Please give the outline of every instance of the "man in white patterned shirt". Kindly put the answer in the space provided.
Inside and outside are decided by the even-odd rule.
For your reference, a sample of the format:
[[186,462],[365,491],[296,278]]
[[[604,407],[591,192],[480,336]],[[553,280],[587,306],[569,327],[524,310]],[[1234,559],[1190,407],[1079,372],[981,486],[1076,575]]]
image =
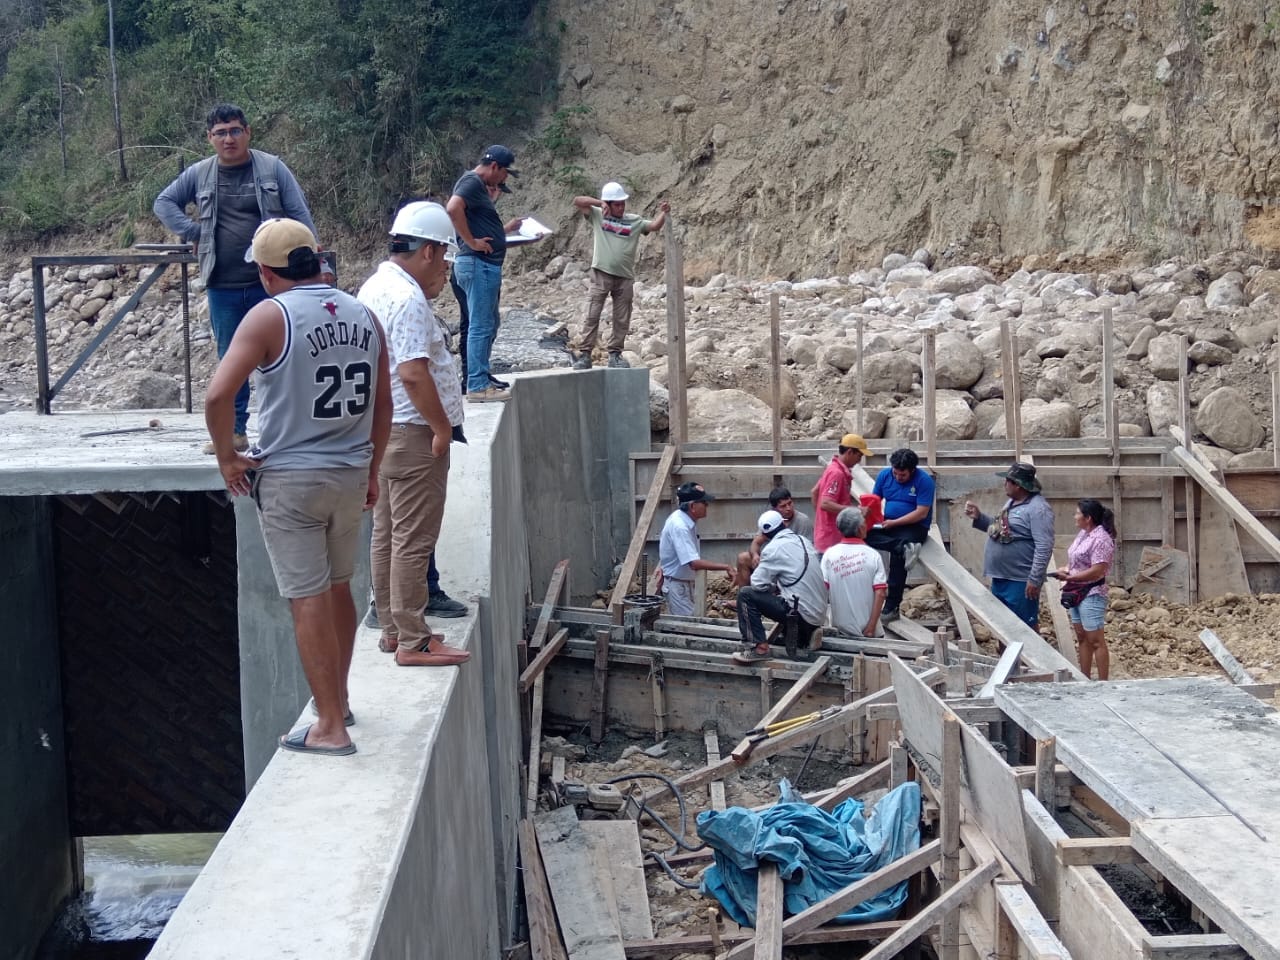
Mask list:
[[468,652],[444,644],[442,635],[431,633],[422,616],[428,600],[427,571],[439,534],[444,509],[452,429],[463,422],[463,405],[458,376],[447,346],[447,332],[428,303],[445,285],[454,249],[454,229],[446,210],[438,204],[418,200],[404,206],[397,214],[390,230],[389,256],[359,291],[358,298],[383,320],[388,346],[393,411],[391,436],[381,466],[371,550],[371,561],[375,606],[382,629],[381,650],[395,653],[396,663],[406,666],[454,666],[469,660]]

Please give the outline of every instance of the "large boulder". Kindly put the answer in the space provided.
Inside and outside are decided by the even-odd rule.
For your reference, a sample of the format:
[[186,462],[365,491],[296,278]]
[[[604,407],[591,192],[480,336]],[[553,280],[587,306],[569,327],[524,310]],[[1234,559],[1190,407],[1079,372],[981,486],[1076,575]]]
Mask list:
[[982,353],[965,335],[953,333],[943,333],[936,338],[935,354],[936,358],[935,383],[938,390],[967,390],[981,378],[984,367],[984,358]]
[[658,433],[665,433],[669,428],[669,393],[665,386],[658,383],[651,377],[649,383],[649,403],[650,425],[651,432]]
[[141,374],[135,383],[132,392],[125,398],[124,405],[131,409],[163,409],[181,406],[181,392],[179,383],[171,376],[149,371]]
[[859,433],[866,439],[877,439],[884,436],[888,419],[888,415],[884,411],[864,407],[861,429],[859,428],[856,410],[845,410],[841,418],[841,428],[844,433]]
[[1036,355],[1041,359],[1062,358],[1077,350],[1088,349],[1101,343],[1101,333],[1100,328],[1090,323],[1075,323],[1067,326],[1057,334],[1041,341],[1035,348]]
[[1230,309],[1245,305],[1247,300],[1244,288],[1245,280],[1240,272],[1231,271],[1213,281],[1209,286],[1205,296],[1205,305],[1211,309]]
[[1186,370],[1179,367],[1179,351],[1181,338],[1173,334],[1163,334],[1152,339],[1148,347],[1148,364],[1152,374],[1160,380],[1177,381]]
[[1175,385],[1165,382],[1155,382],[1146,391],[1146,408],[1152,436],[1166,435],[1170,426],[1178,424],[1180,420],[1180,401],[1179,390]]
[[698,442],[713,442],[769,439],[772,429],[772,418],[769,405],[744,391],[733,389],[718,390],[699,387],[689,387],[687,393],[689,439]]
[[1202,400],[1195,415],[1196,428],[1215,445],[1235,453],[1242,453],[1258,447],[1264,438],[1264,428],[1252,411],[1247,396],[1241,391],[1233,387],[1226,386],[1215,389]]
[[836,341],[820,347],[816,354],[816,362],[833,367],[842,373],[846,373],[855,366],[857,359],[857,351],[855,346],[845,341]]
[[976,266],[958,266],[943,270],[927,278],[923,283],[924,289],[931,293],[944,294],[955,296],[975,291],[988,284],[995,284],[995,277],[988,272]]
[[1188,349],[1188,357],[1190,362],[1210,366],[1216,366],[1230,363],[1234,357],[1231,350],[1224,346],[1204,340],[1194,342]]
[[[966,440],[975,438],[977,428],[977,419],[961,393],[950,391],[939,391],[936,396],[935,413],[936,438],[940,440]],[[922,406],[898,407],[890,412],[884,436],[890,438],[907,438],[923,435],[924,419],[924,410]]]
[[[1047,403],[1039,398],[1029,398],[1022,403],[1020,412],[1023,436],[1026,440],[1079,437],[1081,425],[1079,411],[1073,404],[1062,401]],[[1006,438],[1004,422],[997,422],[991,426],[990,434],[992,438]]]
[[818,339],[812,336],[802,334],[797,334],[788,339],[785,350],[786,357],[801,366],[812,366],[816,361],[817,353],[822,344]]
[[908,355],[900,351],[889,351],[870,355],[863,358],[863,388],[865,393],[908,393],[913,384],[917,368]]

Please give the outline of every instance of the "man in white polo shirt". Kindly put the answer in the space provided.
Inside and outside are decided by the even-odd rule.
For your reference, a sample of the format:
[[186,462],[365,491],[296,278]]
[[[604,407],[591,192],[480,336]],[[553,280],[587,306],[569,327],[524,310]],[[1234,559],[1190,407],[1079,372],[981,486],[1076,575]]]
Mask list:
[[463,405],[459,381],[447,343],[447,333],[429,305],[447,281],[454,234],[451,219],[441,205],[417,200],[399,210],[390,230],[389,257],[359,291],[359,299],[383,320],[387,336],[393,409],[391,435],[381,467],[371,549],[371,565],[376,610],[382,630],[381,650],[395,653],[396,663],[405,666],[451,666],[467,662],[470,653],[444,644],[442,635],[432,633],[422,617],[428,601],[427,572],[439,534],[445,502],[453,427],[463,423]]
[[879,551],[864,543],[866,522],[861,507],[847,507],[836,516],[836,524],[842,539],[822,554],[821,569],[829,594],[832,625],[842,633],[855,636],[883,636],[883,629],[879,622],[887,591],[887,576]]
[[703,560],[700,555],[700,544],[696,531],[696,523],[706,516],[708,503],[716,498],[696,482],[686,482],[676,489],[678,509],[673,511],[664,525],[660,539],[659,552],[660,564],[656,579],[658,592],[666,595],[668,613],[683,616],[693,616],[695,612],[694,599],[694,578],[697,570],[720,571],[731,574],[734,570],[729,565]]

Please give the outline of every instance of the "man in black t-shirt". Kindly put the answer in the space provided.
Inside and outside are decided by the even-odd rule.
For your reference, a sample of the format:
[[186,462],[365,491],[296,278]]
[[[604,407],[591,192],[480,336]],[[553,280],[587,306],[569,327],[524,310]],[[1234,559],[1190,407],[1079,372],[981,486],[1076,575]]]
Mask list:
[[457,233],[459,250],[453,273],[465,294],[469,319],[466,348],[467,368],[466,399],[475,402],[506,401],[511,394],[491,382],[489,358],[499,323],[498,305],[500,297],[501,273],[506,251],[506,234],[518,230],[524,218],[519,217],[503,224],[490,193],[492,187],[506,193],[505,182],[509,176],[518,176],[518,171],[510,169],[516,157],[508,147],[493,144],[485,151],[476,167],[459,177],[446,207]]

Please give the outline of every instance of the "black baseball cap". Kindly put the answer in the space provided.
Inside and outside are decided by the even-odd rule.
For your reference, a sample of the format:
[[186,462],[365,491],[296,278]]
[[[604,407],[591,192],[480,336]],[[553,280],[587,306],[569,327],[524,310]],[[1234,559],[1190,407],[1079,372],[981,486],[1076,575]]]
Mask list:
[[506,169],[509,175],[519,177],[519,171],[510,168],[515,161],[515,154],[507,146],[496,144],[488,147],[481,158],[480,164],[495,163]]
[[716,499],[712,494],[708,493],[702,485],[694,482],[686,482],[678,487],[676,492],[679,503],[683,504],[697,502],[710,502]]

